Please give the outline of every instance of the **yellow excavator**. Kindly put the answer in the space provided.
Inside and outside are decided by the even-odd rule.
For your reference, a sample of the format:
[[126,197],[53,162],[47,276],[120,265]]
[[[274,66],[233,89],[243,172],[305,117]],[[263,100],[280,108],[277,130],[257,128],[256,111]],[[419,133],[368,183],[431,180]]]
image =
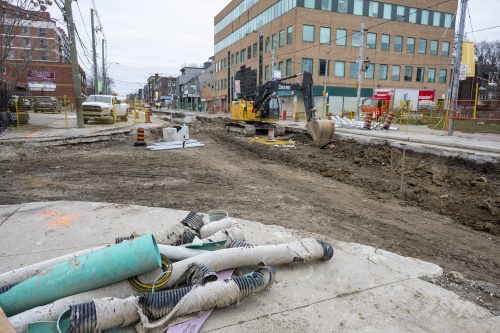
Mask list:
[[[231,131],[238,132],[248,136],[253,136],[258,131],[267,131],[271,126],[274,130],[276,135],[281,135],[285,133],[285,128],[275,123],[279,119],[280,111],[280,105],[278,97],[276,95],[278,91],[288,91],[301,92],[303,98],[305,111],[307,118],[306,128],[315,143],[319,148],[323,148],[333,142],[335,129],[334,123],[330,120],[321,120],[315,116],[316,108],[315,110],[313,91],[313,81],[311,73],[307,72],[302,72],[285,78],[272,80],[258,87],[254,101],[243,97],[231,104],[231,122],[226,123],[226,130]],[[303,78],[302,83],[295,83],[291,84],[283,82],[297,77],[302,75]]]

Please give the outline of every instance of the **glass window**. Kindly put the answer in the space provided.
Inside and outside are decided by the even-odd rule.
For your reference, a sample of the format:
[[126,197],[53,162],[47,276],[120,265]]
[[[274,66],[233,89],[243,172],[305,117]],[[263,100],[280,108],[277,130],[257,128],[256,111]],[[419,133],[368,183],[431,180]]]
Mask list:
[[400,81],[400,66],[398,65],[393,65],[392,70],[392,80],[395,81]]
[[[247,49],[247,59],[249,59],[249,61],[252,57],[252,48],[250,45]],[[226,62],[225,60],[227,59],[224,59],[224,68],[226,68]]]
[[445,69],[441,69],[439,75],[439,83],[441,84],[445,84],[447,80],[447,70]]
[[267,81],[269,80],[269,65],[267,65],[265,66],[264,75],[264,80]]
[[331,11],[332,9],[332,0],[322,0],[321,3],[321,9],[324,10]]
[[278,63],[278,70],[280,73],[282,78],[283,76],[283,63],[282,61]]
[[403,42],[403,37],[401,36],[395,36],[394,47],[394,51],[397,52],[402,52]]
[[357,78],[358,76],[358,66],[357,62],[351,62],[350,64],[350,68],[349,77],[352,78]]
[[444,25],[445,28],[451,28],[452,22],[452,16],[453,18],[452,14],[445,14],[445,18]]
[[240,56],[240,60],[242,63],[245,62],[246,51],[244,48],[242,51],[241,49]]
[[42,37],[46,37],[47,33],[47,29],[45,28],[39,28],[39,36]]
[[440,26],[441,14],[440,12],[434,12],[433,19],[433,26],[439,27]]
[[438,47],[439,42],[435,40],[433,40],[432,42],[431,40],[431,45],[430,54],[434,56],[436,56],[438,55],[438,51],[439,45]]
[[379,67],[379,80],[387,80],[388,76],[388,65],[384,64],[380,64]]
[[285,30],[283,30],[279,32],[279,47],[283,47],[285,44]]
[[302,61],[302,72],[308,72],[313,73],[313,59],[309,58],[303,58]]
[[411,66],[406,66],[405,69],[404,77],[404,81],[410,82],[412,81],[413,71],[413,67]]
[[411,37],[408,37],[407,40],[407,53],[414,53],[415,47],[415,38]]
[[236,54],[236,64],[240,63],[239,62],[239,58],[240,56],[238,51]]
[[49,57],[48,56],[48,52],[44,51],[42,51],[41,54],[41,60],[46,61],[47,61]]
[[411,23],[417,23],[417,9],[415,8],[410,8],[409,11],[408,21]]
[[315,6],[315,0],[304,0],[304,7],[307,8],[313,8],[314,10]]
[[396,19],[399,21],[405,21],[405,7],[403,6],[397,6],[396,9],[397,7],[396,15]]
[[368,16],[373,17],[378,17],[379,13],[379,3],[375,1],[369,1],[369,9]]
[[442,56],[447,57],[449,56],[449,52],[450,44],[449,42],[442,42]]
[[30,47],[31,45],[31,39],[28,37],[24,37],[24,47]]
[[365,72],[365,79],[374,79],[374,70],[375,66],[374,64],[370,64]]
[[304,25],[303,28],[303,42],[314,42],[314,33],[315,27],[311,25]]
[[234,59],[235,55],[234,52],[231,56],[231,65],[232,67],[235,63],[235,57]]
[[429,11],[427,10],[422,10],[421,13],[421,17],[420,24],[424,25],[428,25],[429,23]]
[[361,32],[359,31],[352,31],[352,41],[351,43],[352,47],[361,47],[362,40],[361,36]]
[[28,35],[29,33],[29,27],[27,26],[23,26],[23,31],[24,35]]
[[286,76],[288,76],[292,75],[292,59],[287,59],[286,62]]
[[321,27],[320,30],[320,44],[330,44],[331,38],[331,28],[325,27]]
[[383,9],[383,18],[386,19],[392,19],[392,5],[390,4],[384,4]]
[[253,57],[255,58],[257,57],[258,49],[257,43],[254,43],[252,49],[253,47],[252,54],[253,52]]
[[425,39],[420,39],[419,42],[419,54],[426,54],[427,44],[427,40]]
[[424,82],[424,75],[425,71],[424,67],[417,67],[416,80],[416,82]]
[[322,76],[328,76],[328,65],[327,60],[323,59],[320,59],[319,62],[319,75]]
[[347,13],[348,9],[348,0],[338,0],[338,12],[343,13]]
[[272,49],[276,49],[277,43],[277,36],[278,35],[274,34],[272,36]]
[[345,75],[345,62],[343,61],[336,61],[335,64],[335,71],[334,76],[337,77],[344,77]]
[[428,71],[428,75],[427,82],[430,83],[435,83],[435,81],[436,69],[434,68],[429,68]]
[[367,48],[370,49],[376,49],[377,41],[377,35],[378,34],[369,32],[368,34],[367,32]]
[[270,50],[270,38],[268,37],[266,37],[264,42],[265,46],[265,52],[269,52]]
[[287,44],[291,44],[293,41],[293,26],[291,26],[287,28]]
[[354,0],[354,5],[353,14],[356,15],[363,15],[364,4],[364,0]]
[[390,48],[390,35],[384,34],[383,33],[381,40],[381,49],[384,51],[388,51]]
[[343,29],[337,29],[336,32],[336,42],[335,44],[339,46],[346,46],[347,32],[347,30]]

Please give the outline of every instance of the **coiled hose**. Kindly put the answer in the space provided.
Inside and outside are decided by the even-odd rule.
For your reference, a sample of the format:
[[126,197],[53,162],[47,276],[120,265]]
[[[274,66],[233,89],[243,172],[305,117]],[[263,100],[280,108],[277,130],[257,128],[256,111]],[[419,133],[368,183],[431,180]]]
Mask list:
[[96,328],[98,323],[97,318],[96,308],[94,302],[91,302],[75,305],[70,306],[70,325],[66,333],[81,333],[94,332]]
[[139,279],[139,275],[128,279],[129,284],[138,292],[150,292],[154,289],[155,290],[159,290],[163,289],[168,282],[172,272],[170,263],[167,257],[163,254],[161,254],[161,261],[162,263],[161,268],[163,273],[152,283],[143,282]]
[[245,241],[234,241],[227,247],[232,248],[251,248],[255,247],[253,245],[248,243]]
[[199,233],[200,229],[204,226],[203,217],[203,216],[198,214],[197,211],[192,211],[180,222],[183,224],[193,230]]
[[205,284],[209,282],[215,282],[218,278],[217,273],[211,269],[205,266],[201,265],[194,264],[187,270],[187,275],[186,282],[188,286],[201,285]]
[[158,319],[163,317],[172,311],[180,300],[187,294],[192,290],[192,287],[186,287],[182,288],[152,293],[145,293],[139,297],[139,303],[144,313],[148,318],[153,319]]

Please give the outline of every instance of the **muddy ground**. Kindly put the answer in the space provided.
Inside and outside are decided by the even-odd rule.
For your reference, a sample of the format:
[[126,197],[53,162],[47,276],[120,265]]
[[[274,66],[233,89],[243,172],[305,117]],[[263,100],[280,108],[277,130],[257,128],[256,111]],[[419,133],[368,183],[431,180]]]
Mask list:
[[[206,143],[207,147],[172,151],[152,152],[133,146],[134,138],[102,143],[68,146],[48,147],[0,145],[0,205],[34,201],[57,200],[98,201],[204,211],[225,208],[232,216],[319,233],[328,238],[361,243],[439,264],[448,272],[458,271],[467,279],[492,283],[494,288],[500,285],[500,168],[493,164],[477,165],[458,160],[406,152],[403,191],[400,191],[402,152],[387,146],[365,146],[352,141],[337,140],[333,149],[317,150],[306,135],[289,135],[295,142],[295,148],[279,148],[261,145],[222,130],[222,123],[191,124],[191,135]],[[499,292],[470,283],[476,294],[472,293],[472,300],[500,313]],[[160,138],[160,129],[146,135],[150,142]],[[441,280],[434,283],[452,285]]]

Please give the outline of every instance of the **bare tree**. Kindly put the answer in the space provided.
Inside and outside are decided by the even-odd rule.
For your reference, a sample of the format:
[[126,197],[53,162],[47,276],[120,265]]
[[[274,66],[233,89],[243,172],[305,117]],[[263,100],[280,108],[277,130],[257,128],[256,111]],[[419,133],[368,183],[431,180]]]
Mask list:
[[500,40],[495,41],[482,41],[476,44],[475,47],[476,55],[478,59],[478,63],[484,65],[494,65],[498,68],[500,68]]
[[15,40],[19,41],[19,37],[24,35],[24,28],[30,20],[36,20],[39,12],[44,10],[52,4],[52,0],[0,0],[0,86],[0,111],[4,111],[8,109],[12,95],[20,80],[25,74],[28,66],[31,61],[33,53],[33,48],[32,44],[28,47],[22,48],[14,48]]

